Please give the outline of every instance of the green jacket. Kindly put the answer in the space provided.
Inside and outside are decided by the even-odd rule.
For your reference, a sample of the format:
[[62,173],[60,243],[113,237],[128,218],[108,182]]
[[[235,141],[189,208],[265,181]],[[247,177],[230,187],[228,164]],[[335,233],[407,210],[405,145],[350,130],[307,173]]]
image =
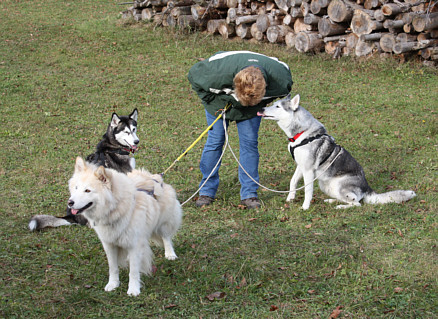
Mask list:
[[[206,109],[210,114],[215,115],[218,110],[224,108],[228,103],[232,103],[232,107],[226,114],[226,118],[230,120],[236,121],[249,119],[255,117],[259,111],[269,103],[278,98],[286,96],[290,91],[293,83],[290,71],[288,65],[273,57],[269,57],[261,54],[248,51],[222,51],[217,53],[209,58],[195,64],[190,70],[188,74],[188,79],[191,84],[193,89],[201,99]],[[249,66],[255,66],[262,70],[267,84],[265,96],[261,102],[254,106],[245,107],[240,104],[235,95],[233,89],[233,80],[236,74],[244,68]]]

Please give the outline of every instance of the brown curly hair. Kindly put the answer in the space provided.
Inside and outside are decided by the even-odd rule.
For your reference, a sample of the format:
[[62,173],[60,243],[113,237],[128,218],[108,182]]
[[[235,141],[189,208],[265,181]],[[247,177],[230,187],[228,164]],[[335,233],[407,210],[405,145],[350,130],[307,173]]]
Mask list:
[[249,67],[245,68],[236,74],[233,81],[236,95],[239,101],[242,106],[253,106],[261,102],[262,98],[265,96],[266,88],[266,82],[262,72],[259,68],[252,66]]

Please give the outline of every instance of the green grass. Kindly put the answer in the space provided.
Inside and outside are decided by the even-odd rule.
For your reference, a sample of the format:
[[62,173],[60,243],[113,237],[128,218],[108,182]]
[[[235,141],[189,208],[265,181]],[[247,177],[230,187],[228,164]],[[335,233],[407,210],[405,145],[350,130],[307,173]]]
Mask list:
[[[0,187],[1,193],[0,316],[8,318],[141,318],[328,318],[337,307],[342,306],[339,318],[437,318],[438,300],[437,272],[437,142],[438,72],[413,63],[398,65],[396,60],[356,60],[348,58],[333,60],[323,55],[313,56],[299,54],[281,46],[224,40],[204,34],[157,28],[150,24],[125,23],[118,18],[123,7],[107,1],[6,1],[2,2],[0,32]],[[67,227],[30,234],[27,224],[33,214],[63,215],[68,194],[67,182],[72,173],[75,156],[90,154],[105,130],[112,111],[127,115],[136,106],[139,110],[139,135],[142,148],[136,156],[137,164],[155,172],[163,172],[205,128],[204,110],[185,77],[189,69],[201,57],[206,57],[220,50],[251,50],[278,57],[291,67],[294,83],[293,92],[301,95],[302,104],[324,123],[330,133],[357,158],[364,168],[370,185],[379,193],[389,189],[415,189],[418,197],[402,205],[364,206],[340,211],[322,201],[326,197],[316,188],[314,201],[308,211],[302,211],[303,192],[299,192],[297,201],[286,205],[285,196],[260,190],[263,207],[260,211],[240,210],[237,165],[228,151],[224,157],[218,200],[210,208],[196,209],[192,201],[184,206],[184,224],[174,241],[179,259],[173,262],[165,260],[162,250],[155,248],[157,272],[154,277],[144,279],[142,294],[136,298],[127,297],[127,271],[121,273],[122,286],[111,294],[103,291],[107,278],[107,265],[103,249],[93,230],[85,227]],[[260,132],[260,182],[272,188],[286,191],[294,166],[286,148],[285,136],[275,124],[264,120]],[[200,178],[198,167],[203,140],[166,175],[166,180],[174,186],[181,201],[185,201],[197,188]],[[235,126],[230,126],[232,148],[239,149]],[[222,292],[224,297],[210,302],[206,297],[215,292]]]

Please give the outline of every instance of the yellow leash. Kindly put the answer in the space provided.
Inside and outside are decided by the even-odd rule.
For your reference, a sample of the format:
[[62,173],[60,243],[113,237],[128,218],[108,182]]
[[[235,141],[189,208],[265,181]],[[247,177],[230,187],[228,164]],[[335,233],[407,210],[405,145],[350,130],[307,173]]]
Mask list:
[[231,105],[231,103],[228,103],[225,107],[225,108],[220,110],[221,112],[211,125],[209,125],[193,143],[176,159],[162,174],[163,175],[165,175],[174,165],[192,149],[202,138],[212,127],[223,115],[229,108]]

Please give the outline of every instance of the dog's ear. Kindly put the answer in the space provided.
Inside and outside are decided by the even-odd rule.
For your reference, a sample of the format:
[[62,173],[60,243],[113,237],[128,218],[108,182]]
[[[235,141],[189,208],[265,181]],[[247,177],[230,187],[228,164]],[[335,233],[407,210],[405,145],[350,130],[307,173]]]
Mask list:
[[138,111],[136,107],[131,114],[130,113],[129,118],[137,122],[138,116]]
[[294,112],[295,111],[297,110],[299,106],[300,98],[299,94],[298,94],[291,100],[290,105],[290,106]]
[[105,184],[108,182],[109,182],[109,177],[103,166],[101,166],[96,170],[95,175],[98,179],[100,181]]
[[119,124],[120,120],[119,116],[115,113],[113,113],[112,115],[111,124],[110,122],[111,127],[115,128]]
[[158,196],[158,197],[163,195],[164,191],[162,183],[161,183],[158,181],[154,179],[153,178],[154,186],[154,190],[153,188],[154,195]]
[[75,172],[81,172],[85,170],[86,166],[85,162],[81,157],[77,157],[76,159],[75,166]]

